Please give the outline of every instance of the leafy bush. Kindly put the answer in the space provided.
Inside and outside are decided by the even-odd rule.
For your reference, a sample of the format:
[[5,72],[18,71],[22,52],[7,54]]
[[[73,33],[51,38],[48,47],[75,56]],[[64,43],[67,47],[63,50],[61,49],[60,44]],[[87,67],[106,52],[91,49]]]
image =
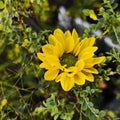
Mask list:
[[[46,81],[44,78],[45,69],[41,69],[38,65],[42,62],[37,58],[37,54],[41,49],[43,45],[48,44],[48,38],[51,33],[53,33],[53,30],[61,26],[58,26],[56,17],[56,13],[60,5],[68,6],[69,1],[53,0],[19,0],[1,0],[0,3],[0,101],[0,116],[1,120],[67,120],[97,120],[116,119],[118,117],[114,111],[109,111],[109,109],[105,109],[101,110],[100,105],[104,97],[102,93],[103,93],[105,87],[109,80],[116,88],[115,94],[116,98],[120,98],[119,92],[120,92],[119,88],[120,82],[119,83],[120,67],[120,49],[117,50],[113,47],[108,51],[104,53],[100,52],[95,54],[98,56],[106,56],[106,62],[95,66],[99,73],[100,74],[94,75],[95,80],[91,83],[87,82],[82,86],[76,85],[69,91],[65,92],[57,82],[53,81]],[[91,0],[89,3],[87,0],[81,1],[77,1],[71,0],[72,5],[69,5],[67,12],[68,16],[76,17],[81,16],[81,18],[87,21],[93,21],[89,28],[85,28],[83,34],[79,37],[82,39],[86,37],[91,37],[91,33],[94,31],[100,30],[104,31],[100,35],[96,36],[96,42],[103,38],[107,35],[111,38],[113,43],[120,45],[120,14],[117,1],[113,0],[107,0],[99,1]]]

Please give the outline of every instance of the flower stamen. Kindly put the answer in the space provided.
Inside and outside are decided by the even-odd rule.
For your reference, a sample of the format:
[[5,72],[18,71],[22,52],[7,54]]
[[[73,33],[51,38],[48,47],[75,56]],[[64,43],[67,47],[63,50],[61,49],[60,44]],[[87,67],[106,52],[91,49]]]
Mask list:
[[66,68],[73,66],[74,66],[78,59],[77,57],[70,53],[64,53],[62,57],[61,56],[60,61],[61,65],[67,65]]

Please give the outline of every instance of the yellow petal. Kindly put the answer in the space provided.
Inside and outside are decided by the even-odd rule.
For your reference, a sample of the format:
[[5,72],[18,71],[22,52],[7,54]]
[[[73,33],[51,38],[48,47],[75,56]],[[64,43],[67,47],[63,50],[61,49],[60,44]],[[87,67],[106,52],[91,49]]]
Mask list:
[[[60,68],[61,65],[60,62],[59,58],[53,55],[46,55],[43,61],[43,65],[39,65],[42,67],[42,66],[47,66],[51,67]],[[45,64],[46,64],[47,65],[45,65]]]
[[60,82],[62,87],[64,91],[69,91],[71,88],[72,90],[72,88],[74,85],[74,77],[67,77],[67,73],[63,72],[64,73],[59,74],[59,77],[58,75],[55,81],[58,82]]
[[81,56],[79,55],[83,54],[87,52],[93,53],[99,48],[97,47],[86,47],[86,48],[80,51],[78,56]]
[[75,45],[78,44],[79,40],[79,38],[78,34],[75,29],[73,29],[72,34],[72,36],[74,40]]
[[90,58],[86,60],[85,59],[85,63],[86,63],[84,68],[88,68],[92,67],[97,64],[99,64],[105,61],[106,58],[103,56],[104,57],[91,58]]
[[74,76],[75,82],[76,84],[81,85],[85,84],[85,77],[83,73],[80,72]]
[[45,56],[43,53],[38,52],[37,55],[37,56],[42,62],[44,60]]
[[48,38],[50,44],[55,45],[56,45],[57,41],[58,42],[57,38],[55,38],[55,36],[51,34],[50,34]]
[[94,56],[94,53],[89,52],[85,52],[84,54],[79,55],[78,59],[83,59],[84,60],[90,58]]
[[73,29],[72,34],[73,40],[74,38],[74,43],[75,45],[74,46],[73,53],[76,57],[78,55],[80,48],[79,38],[78,34],[75,29]]
[[65,52],[68,53],[72,51],[74,47],[75,44],[74,41],[73,37],[72,37],[70,32],[68,31],[66,31],[65,34],[65,41],[64,39],[65,43]]
[[60,82],[61,80],[65,75],[64,73],[60,73],[56,78],[55,80],[56,82]]
[[42,63],[41,63],[39,67],[41,68],[50,69],[52,66],[51,65],[44,62]]
[[94,80],[94,77],[91,73],[83,72],[84,76],[85,74],[85,79],[91,82],[95,81]]
[[62,30],[58,28],[54,31],[54,35],[58,34],[63,35],[64,34]]
[[53,67],[57,68],[61,68],[61,66],[60,61],[58,57],[54,55],[44,54],[41,53],[37,53],[37,54],[39,58],[39,59],[43,61],[40,65],[40,69],[41,68],[49,69]]
[[64,47],[59,41],[56,37],[55,39],[55,36],[51,35],[49,37],[49,43],[55,46],[54,52],[55,50],[56,52],[58,57],[61,57],[64,51]]
[[50,55],[46,57],[46,60],[49,64],[50,63],[56,64],[60,62],[58,58],[56,56]]
[[82,61],[81,59],[77,61],[75,65],[78,69],[78,71],[81,71],[84,67],[85,64],[83,60]]
[[58,38],[57,38],[53,35],[49,35],[49,38],[48,39],[50,44],[54,45],[55,47],[57,44],[58,48],[60,44],[60,48],[62,45]]
[[65,52],[68,53],[69,53],[73,50],[74,46],[74,41],[72,37],[70,37],[66,39],[65,42]]
[[86,48],[87,47],[92,47],[92,46],[95,42],[95,38],[93,37],[89,37],[91,38],[85,38],[80,42],[81,46],[81,47],[80,51]]
[[45,72],[44,76],[45,80],[50,80],[50,81],[55,79],[57,76],[59,72],[59,70],[55,69],[49,69],[49,70]]
[[70,67],[64,70],[66,73],[68,77],[73,77],[78,71],[77,67],[72,67],[74,66]]
[[102,57],[93,58],[93,61],[91,61],[95,64],[98,64],[102,62],[105,62],[105,58],[106,59],[103,55]]
[[50,54],[54,54],[54,46],[50,44],[47,44],[43,46],[42,49],[43,53]]
[[79,55],[80,57],[80,55],[85,53],[86,52],[91,52],[89,53],[94,52],[97,50],[97,47],[92,47],[93,43],[94,45],[95,39],[94,37],[89,37],[91,38],[86,38],[84,39],[76,45],[73,51],[73,53],[75,56]]
[[78,59],[85,59],[83,60],[90,58],[94,56],[94,52],[99,48],[97,47],[88,47],[80,51],[79,56],[78,54]]
[[65,44],[64,39],[64,33],[61,31],[63,30],[57,29],[54,31],[54,35],[57,40],[58,38],[58,40],[62,45],[64,49]]
[[93,68],[84,68],[83,71],[87,73],[91,73],[98,74],[98,72],[95,68],[91,67]]
[[78,55],[80,52],[81,47],[80,43],[81,45],[80,41],[77,45],[76,44],[73,50],[73,54],[76,56],[78,56]]
[[67,77],[66,74],[63,78],[62,76],[60,83],[61,81],[61,85],[64,91],[68,91],[73,88],[74,84],[74,78],[72,77]]
[[64,35],[65,35],[65,38],[67,38],[71,36],[71,34],[69,30],[67,30]]
[[62,74],[64,73],[61,73],[56,77],[55,82],[60,82],[62,77]]
[[[59,44],[55,46],[54,52],[56,55],[56,57],[57,55],[59,59],[63,54],[64,52],[63,46],[62,48],[61,44]],[[59,46],[59,47],[58,48],[58,46]]]

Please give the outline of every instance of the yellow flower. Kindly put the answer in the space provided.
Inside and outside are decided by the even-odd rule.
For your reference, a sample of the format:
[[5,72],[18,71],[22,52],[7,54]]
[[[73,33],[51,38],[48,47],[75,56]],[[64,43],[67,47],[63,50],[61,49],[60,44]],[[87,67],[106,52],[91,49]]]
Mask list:
[[0,106],[0,110],[2,110],[2,109],[7,103],[7,99],[3,99],[1,102]]
[[55,80],[56,82],[60,82],[62,87],[64,91],[68,91],[73,88],[74,84],[83,85],[85,84],[85,80],[92,82],[94,81],[94,77],[93,74],[98,74],[98,72],[94,67],[94,65],[98,64],[104,61],[105,59],[105,57],[100,57],[94,58],[94,53],[97,49],[98,48],[93,46],[95,39],[94,37],[86,38],[80,41],[77,33],[75,29],[74,28],[71,35],[70,31],[66,31],[65,33],[61,30],[60,29],[56,29],[53,34],[50,34],[48,39],[49,41],[49,43],[43,46],[42,47],[42,52],[38,52],[37,54],[38,58],[43,62],[40,64],[40,68],[44,68],[47,70],[44,75],[45,80],[50,80],[48,81]]
[[94,20],[98,20],[98,19],[95,13],[91,13],[90,16],[90,18]]

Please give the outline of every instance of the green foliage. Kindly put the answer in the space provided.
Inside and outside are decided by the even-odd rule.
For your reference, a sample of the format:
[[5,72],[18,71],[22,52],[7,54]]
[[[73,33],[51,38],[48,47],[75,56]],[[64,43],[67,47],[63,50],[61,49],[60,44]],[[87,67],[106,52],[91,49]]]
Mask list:
[[51,114],[49,115],[55,119],[53,120],[57,120],[59,118],[63,120],[67,120],[65,119],[71,120],[73,116],[74,112],[72,109],[73,105],[71,104],[66,104],[64,99],[63,99],[56,101],[55,97],[57,96],[54,94],[53,94],[45,101],[47,102],[43,102],[43,104],[44,106],[37,107],[33,113],[33,115],[37,115],[36,114],[40,117],[38,118],[41,119],[45,118],[45,115],[46,117],[49,112]]
[[[68,93],[66,97],[74,97],[72,101],[70,99],[66,99],[65,97],[62,98],[58,95],[60,94],[53,94],[45,101],[47,102],[43,102],[43,105],[39,107],[38,107],[34,110],[33,115],[38,115],[39,117],[39,119],[43,119],[44,117],[49,115],[55,119],[53,120],[57,120],[58,118],[62,120],[71,120],[74,116],[78,114],[80,118],[80,120],[86,119],[86,118],[90,119],[101,120],[104,115],[105,115],[104,111],[100,111],[94,107],[93,103],[90,101],[89,96],[93,97],[95,93],[99,92],[99,90],[97,89],[92,89],[88,86],[87,85],[86,89],[78,91],[74,91],[75,93],[74,94]],[[60,97],[60,99],[57,98]],[[76,119],[78,119],[77,117]]]
[[[58,6],[57,2],[51,3],[47,0],[1,0],[0,3],[0,120],[54,120],[73,120],[71,119],[80,120],[104,120],[104,116],[109,115],[105,110],[99,110],[98,103],[99,105],[101,96],[102,89],[98,88],[100,80],[112,81],[117,87],[120,85],[119,78],[115,78],[111,80],[110,75],[111,72],[116,75],[120,75],[120,51],[115,50],[114,48],[109,52],[105,54],[107,59],[105,64],[96,67],[100,73],[97,75],[95,75],[95,82],[91,84],[86,83],[86,85],[82,86],[75,86],[71,91],[67,92],[62,91],[59,85],[54,82],[48,82],[43,79],[44,71],[39,68],[39,61],[35,54],[41,49],[41,46],[47,43],[49,35],[56,26],[51,26]],[[120,13],[117,9],[118,5],[115,0],[103,0],[103,2],[92,0],[89,3],[88,0],[81,1],[77,0],[74,1],[72,6],[68,9],[67,13],[75,17],[80,16],[85,20],[90,17],[90,14],[94,14],[98,17],[97,21],[91,18],[95,23],[90,26],[90,28],[86,28],[81,38],[90,36],[91,32],[101,29],[103,30],[103,33],[95,38],[98,40],[108,34],[115,43],[120,44]],[[106,67],[108,62],[117,66],[113,70],[112,67]],[[2,105],[2,102],[5,98],[8,102],[4,105]],[[115,95],[119,97],[120,90],[117,90]],[[113,116],[111,119],[115,119]]]
[[95,89],[92,89],[88,86],[85,88],[87,89],[82,92],[80,92],[80,100],[79,101],[81,105],[81,111],[82,111],[86,112],[84,114],[87,118],[95,120],[101,120],[102,118],[105,114],[103,111],[100,111],[94,107],[93,103],[90,101],[88,95],[89,97],[89,93],[91,95],[100,90]]

